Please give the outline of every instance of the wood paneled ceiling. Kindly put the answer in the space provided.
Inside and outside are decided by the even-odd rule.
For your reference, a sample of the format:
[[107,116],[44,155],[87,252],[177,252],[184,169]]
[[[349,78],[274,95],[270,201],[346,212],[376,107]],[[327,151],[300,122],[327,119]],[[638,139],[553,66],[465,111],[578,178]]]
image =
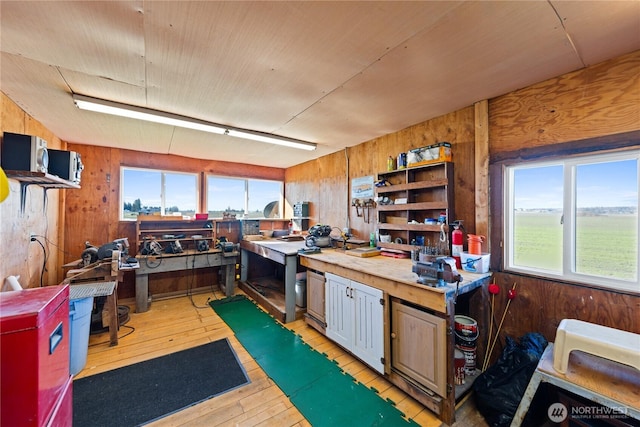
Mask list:
[[[0,90],[64,141],[286,168],[301,163],[529,85],[640,49],[640,1],[436,1],[326,2],[140,1],[1,1],[1,71]],[[276,134],[318,143],[318,150],[310,152],[77,110],[70,94],[75,93],[155,109],[222,124]]]

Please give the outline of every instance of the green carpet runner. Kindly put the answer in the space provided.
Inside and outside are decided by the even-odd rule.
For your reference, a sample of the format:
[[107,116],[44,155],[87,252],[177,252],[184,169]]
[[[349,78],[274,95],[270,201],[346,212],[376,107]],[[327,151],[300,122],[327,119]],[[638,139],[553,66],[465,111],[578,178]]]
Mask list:
[[344,373],[338,365],[303,342],[301,338],[280,324],[244,296],[240,295],[210,302],[211,307],[227,324],[233,331],[240,342],[267,374],[283,391],[297,408],[314,427],[329,426],[418,426],[415,422],[404,419],[402,414],[391,401],[382,399],[375,391],[356,381],[349,375]]

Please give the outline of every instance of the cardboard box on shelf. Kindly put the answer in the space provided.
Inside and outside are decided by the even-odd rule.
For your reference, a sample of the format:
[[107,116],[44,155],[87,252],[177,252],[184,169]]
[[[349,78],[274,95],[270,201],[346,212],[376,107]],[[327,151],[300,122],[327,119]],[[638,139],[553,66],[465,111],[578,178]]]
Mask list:
[[408,166],[411,167],[420,166],[435,163],[452,161],[452,155],[451,144],[448,142],[440,142],[432,145],[411,150],[408,153]]

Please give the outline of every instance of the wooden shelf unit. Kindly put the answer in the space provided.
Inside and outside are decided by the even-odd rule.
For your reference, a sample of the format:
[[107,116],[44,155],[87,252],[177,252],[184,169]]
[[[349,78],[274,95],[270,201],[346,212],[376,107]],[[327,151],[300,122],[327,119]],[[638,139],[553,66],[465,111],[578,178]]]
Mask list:
[[[445,213],[447,225],[455,220],[454,205],[454,193],[453,189],[454,173],[452,161],[433,164],[390,171],[381,172],[377,175],[379,180],[385,180],[391,185],[376,187],[376,194],[378,198],[377,211],[378,219],[377,226],[380,234],[388,234],[392,237],[390,243],[377,242],[379,247],[409,251],[416,246],[411,243],[419,236],[424,236],[425,244],[429,240],[435,243],[439,238],[441,224],[426,224],[425,219],[429,218],[438,219],[441,213]],[[387,197],[393,204],[380,203],[382,197]],[[406,199],[406,203],[394,203],[398,199]],[[403,243],[396,243],[396,239],[401,239]],[[446,225],[444,231],[449,232]]]
[[179,217],[148,215],[139,215],[136,224],[137,249],[140,254],[146,241],[155,240],[164,248],[169,244],[178,240],[184,250],[197,250],[197,241],[206,240],[210,248],[214,248],[218,239],[225,236],[229,242],[237,242],[239,238],[240,226],[239,220],[233,219],[193,219],[189,220]]

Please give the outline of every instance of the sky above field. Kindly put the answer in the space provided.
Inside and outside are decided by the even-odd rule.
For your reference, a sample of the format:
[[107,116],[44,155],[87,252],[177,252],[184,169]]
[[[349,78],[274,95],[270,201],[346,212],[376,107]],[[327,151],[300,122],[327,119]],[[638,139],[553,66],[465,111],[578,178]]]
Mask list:
[[[159,207],[161,203],[161,183],[159,171],[136,169],[125,169],[125,178],[120,181],[125,184],[124,191],[124,203],[132,203],[139,198],[143,207]],[[240,210],[244,209],[244,180],[215,177],[214,184],[208,187],[209,210],[223,211],[229,208]],[[166,202],[167,207],[176,206],[183,211],[196,210],[197,198],[195,194],[197,176],[193,174],[172,173],[167,175],[165,184]],[[269,202],[279,200],[279,184],[270,181],[250,180],[250,190],[249,211],[262,210]]]
[[[638,205],[638,173],[636,160],[599,163],[579,166],[577,174],[577,193],[578,207],[626,207]],[[555,165],[544,167],[518,169],[515,178],[515,209],[561,209],[563,204],[563,167]],[[143,206],[156,207],[161,205],[160,171],[127,169],[125,178],[120,182],[127,182],[124,191],[124,203],[131,203],[140,197]],[[244,180],[217,177],[208,188],[209,210],[220,211],[228,209],[242,210],[244,206]],[[171,173],[165,183],[167,199],[166,207],[177,206],[182,210],[195,210],[197,197],[191,189],[196,189],[196,175],[190,174]],[[269,203],[279,199],[279,191],[274,191],[274,182],[251,180],[249,211],[262,210]]]
[[[637,161],[623,161],[593,164],[579,166],[577,173],[577,193],[578,207],[584,208],[591,207],[621,207],[638,206],[638,180]],[[521,169],[517,171],[515,184],[516,192],[515,209],[561,209],[563,204],[563,166],[549,166],[540,168]]]

